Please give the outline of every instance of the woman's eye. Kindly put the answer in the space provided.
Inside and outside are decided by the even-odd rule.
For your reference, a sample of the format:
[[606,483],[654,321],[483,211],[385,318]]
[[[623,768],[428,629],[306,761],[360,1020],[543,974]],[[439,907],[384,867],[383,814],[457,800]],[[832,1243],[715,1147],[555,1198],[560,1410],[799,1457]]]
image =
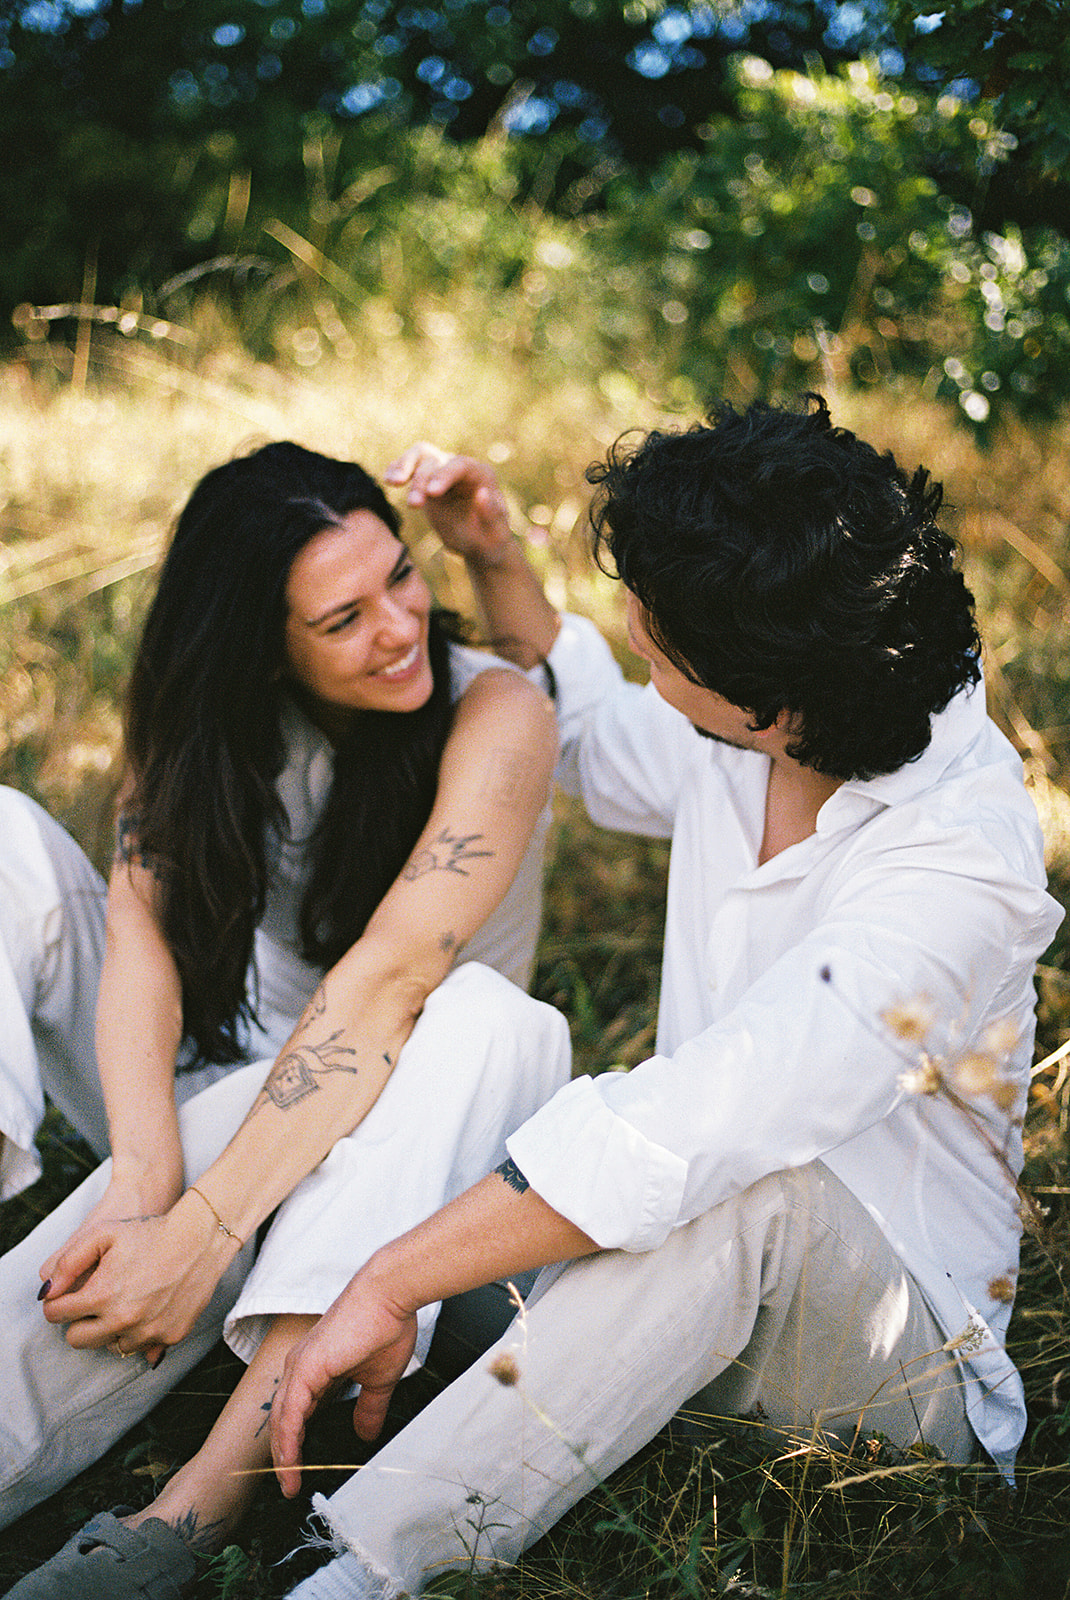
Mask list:
[[411,562],[399,568],[392,574],[392,584],[396,586],[414,575],[416,569]]
[[342,631],[359,618],[359,610],[355,609],[346,613],[326,628],[325,632],[328,634],[335,634]]

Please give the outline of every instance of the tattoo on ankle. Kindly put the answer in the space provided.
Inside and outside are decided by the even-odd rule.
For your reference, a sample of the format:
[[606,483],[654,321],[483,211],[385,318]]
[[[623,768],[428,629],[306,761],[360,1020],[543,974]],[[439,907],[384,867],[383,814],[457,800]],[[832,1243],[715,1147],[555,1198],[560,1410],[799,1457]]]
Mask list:
[[181,1516],[173,1519],[167,1519],[168,1524],[195,1553],[208,1555],[216,1553],[222,1546],[223,1540],[227,1532],[227,1523],[224,1517],[202,1524],[199,1514],[195,1509],[191,1509]]
[[529,1182],[511,1158],[507,1157],[499,1166],[493,1170],[503,1178],[505,1183],[517,1193],[522,1194],[530,1188]]

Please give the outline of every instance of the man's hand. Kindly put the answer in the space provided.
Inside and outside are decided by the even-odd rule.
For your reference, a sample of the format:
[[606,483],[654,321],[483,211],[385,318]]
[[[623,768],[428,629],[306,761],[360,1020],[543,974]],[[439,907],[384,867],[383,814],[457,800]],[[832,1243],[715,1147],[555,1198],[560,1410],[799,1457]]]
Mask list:
[[284,1496],[292,1499],[300,1489],[301,1449],[307,1420],[325,1394],[341,1380],[360,1382],[361,1389],[353,1411],[354,1431],[368,1443],[380,1434],[392,1392],[408,1366],[416,1343],[417,1325],[415,1313],[398,1307],[366,1280],[368,1275],[359,1272],[315,1326],[290,1350],[271,1410],[270,1431],[275,1470]]
[[408,485],[407,504],[422,510],[445,545],[477,566],[498,564],[509,547],[511,539],[508,510],[503,493],[491,468],[469,457],[449,454],[423,441],[412,446],[385,470],[384,481],[395,486]]

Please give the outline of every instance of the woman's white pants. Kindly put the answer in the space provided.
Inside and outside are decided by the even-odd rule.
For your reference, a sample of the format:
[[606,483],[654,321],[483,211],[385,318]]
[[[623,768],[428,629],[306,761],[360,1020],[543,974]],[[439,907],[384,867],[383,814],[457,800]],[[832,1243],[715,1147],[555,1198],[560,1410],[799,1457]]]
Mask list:
[[[322,1310],[367,1256],[491,1170],[505,1156],[505,1138],[568,1078],[570,1055],[565,1019],[485,967],[466,963],[431,995],[384,1093],[353,1135],[281,1207],[267,1242],[251,1317],[279,1309]],[[18,1109],[23,1122],[0,1122],[6,1133],[32,1139],[43,1087],[101,1153],[107,1142],[91,1038],[103,929],[102,884],[68,836],[22,796],[0,790],[0,1016],[0,1106]],[[194,1332],[152,1372],[140,1356],[121,1359],[108,1351],[73,1350],[41,1314],[39,1266],[73,1232],[107,1186],[111,1164],[106,1161],[0,1263],[0,1368],[4,1373],[0,1434],[0,1526],[5,1526],[91,1463],[179,1382],[216,1341],[252,1263],[252,1243],[236,1257]],[[179,1108],[187,1182],[194,1182],[225,1146],[252,1104],[271,1062],[263,1062],[230,1070]],[[19,1184],[31,1177],[33,1157],[20,1142],[14,1146]],[[8,863],[3,830],[17,830],[19,850]],[[257,1324],[243,1323],[248,1350],[256,1344]]]

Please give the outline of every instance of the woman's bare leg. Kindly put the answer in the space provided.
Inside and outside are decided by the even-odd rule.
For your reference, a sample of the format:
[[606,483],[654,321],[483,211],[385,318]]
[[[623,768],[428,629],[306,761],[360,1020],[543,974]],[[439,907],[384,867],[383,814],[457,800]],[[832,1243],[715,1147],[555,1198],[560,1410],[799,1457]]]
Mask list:
[[199,1553],[212,1554],[227,1543],[248,1508],[260,1480],[255,1470],[270,1465],[268,1416],[287,1352],[317,1319],[311,1316],[283,1315],[276,1318],[198,1453],[172,1476],[153,1503],[123,1521],[133,1528],[150,1516],[165,1521]]

